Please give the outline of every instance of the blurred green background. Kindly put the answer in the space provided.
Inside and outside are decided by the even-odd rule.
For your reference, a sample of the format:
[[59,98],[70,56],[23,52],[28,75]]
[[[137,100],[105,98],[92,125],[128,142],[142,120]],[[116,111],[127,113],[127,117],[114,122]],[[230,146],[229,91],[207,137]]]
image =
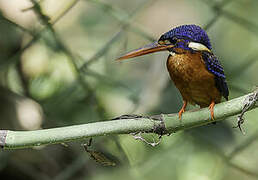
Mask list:
[[[30,0],[0,0],[0,129],[29,130],[65,126],[106,120],[124,114],[141,114],[148,115],[178,112],[182,104],[182,98],[170,79],[165,64],[168,53],[164,52],[137,58],[120,63],[114,60],[122,53],[139,47],[155,40],[163,33],[178,25],[187,24],[196,24],[205,28],[210,36],[214,52],[223,64],[230,92],[230,99],[243,95],[253,90],[258,83],[257,43],[258,37],[258,1],[252,0],[158,0],[132,0],[128,1],[114,0],[72,0],[42,0],[35,7]],[[216,180],[225,179],[229,180],[258,179],[258,110],[253,110],[245,115],[246,121],[244,127],[246,135],[241,134],[238,128],[231,128],[236,125],[236,116],[216,124],[193,129],[163,137],[161,144],[154,148],[135,140],[129,135],[124,135],[94,138],[91,149],[100,152],[116,163],[116,167],[103,166],[91,159],[78,142],[61,145],[54,145],[23,150],[7,151],[0,151],[0,179],[18,179],[57,180],[82,179],[101,180],[126,179],[154,180],[158,179],[193,180]],[[146,137],[152,140],[152,134]],[[190,105],[190,109],[197,108]]]

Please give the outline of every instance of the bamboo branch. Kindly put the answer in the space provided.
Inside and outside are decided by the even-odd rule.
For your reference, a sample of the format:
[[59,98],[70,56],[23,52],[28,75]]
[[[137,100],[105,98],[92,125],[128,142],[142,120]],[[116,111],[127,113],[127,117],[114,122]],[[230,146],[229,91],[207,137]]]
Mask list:
[[72,126],[57,128],[29,131],[22,131],[0,130],[0,146],[4,149],[10,149],[27,148],[35,146],[53,144],[68,142],[98,136],[102,136],[114,134],[124,134],[141,132],[161,134],[161,135],[170,133],[174,133],[178,131],[192,128],[205,125],[210,123],[216,121],[224,120],[226,118],[234,115],[241,114],[238,118],[238,123],[242,123],[243,119],[243,113],[250,110],[258,107],[257,98],[258,100],[258,89],[252,93],[215,105],[214,111],[215,119],[214,121],[211,120],[210,116],[210,112],[208,108],[204,108],[197,111],[188,111],[184,113],[180,121],[177,114],[164,114],[148,117],[133,115],[124,115],[112,120]]

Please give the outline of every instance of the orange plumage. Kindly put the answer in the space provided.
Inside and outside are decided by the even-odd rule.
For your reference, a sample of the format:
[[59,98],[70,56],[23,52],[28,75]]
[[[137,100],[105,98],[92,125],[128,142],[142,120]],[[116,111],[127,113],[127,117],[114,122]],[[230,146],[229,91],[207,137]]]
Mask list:
[[202,58],[201,53],[197,52],[195,53],[191,53],[188,51],[181,49],[175,49],[176,53],[174,55],[170,55],[167,60],[167,68],[171,78],[176,86],[179,90],[182,96],[184,101],[194,104],[200,105],[200,107],[208,107],[213,100],[215,103],[219,103],[221,99],[221,95],[215,85],[214,75],[207,70],[205,66],[205,63]]

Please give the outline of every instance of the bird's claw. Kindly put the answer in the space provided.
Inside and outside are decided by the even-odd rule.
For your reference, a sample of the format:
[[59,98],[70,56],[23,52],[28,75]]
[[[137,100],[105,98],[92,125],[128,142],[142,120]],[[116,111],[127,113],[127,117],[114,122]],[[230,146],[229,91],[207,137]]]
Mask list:
[[216,119],[214,117],[214,109],[215,103],[213,100],[212,102],[209,106],[209,108],[211,115],[211,120],[212,120]]
[[180,121],[182,117],[182,114],[186,111],[183,109],[181,109],[178,114]]
[[182,115],[185,111],[187,105],[187,101],[184,101],[183,105],[178,114],[179,118],[180,121],[182,117]]

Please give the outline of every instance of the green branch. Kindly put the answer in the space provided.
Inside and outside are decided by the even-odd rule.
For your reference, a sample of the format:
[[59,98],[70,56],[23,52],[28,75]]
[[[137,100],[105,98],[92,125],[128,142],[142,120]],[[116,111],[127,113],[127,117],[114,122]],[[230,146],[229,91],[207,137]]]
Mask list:
[[[53,144],[62,143],[71,141],[80,140],[91,137],[115,134],[124,134],[142,132],[161,134],[173,133],[178,131],[205,125],[211,123],[209,108],[204,108],[197,111],[188,111],[184,113],[180,121],[177,114],[165,114],[149,117],[131,115],[125,115],[109,121],[91,123],[87,124],[70,126],[66,127],[48,129],[31,131],[20,131],[0,130],[0,146],[6,149],[28,148],[35,146]],[[238,98],[233,99],[229,101],[218,104],[216,104],[214,109],[215,121],[219,121],[231,116],[239,114],[238,119],[239,124],[243,121],[243,113],[252,109],[258,107],[257,98],[258,100],[258,90],[254,91],[254,92]]]

